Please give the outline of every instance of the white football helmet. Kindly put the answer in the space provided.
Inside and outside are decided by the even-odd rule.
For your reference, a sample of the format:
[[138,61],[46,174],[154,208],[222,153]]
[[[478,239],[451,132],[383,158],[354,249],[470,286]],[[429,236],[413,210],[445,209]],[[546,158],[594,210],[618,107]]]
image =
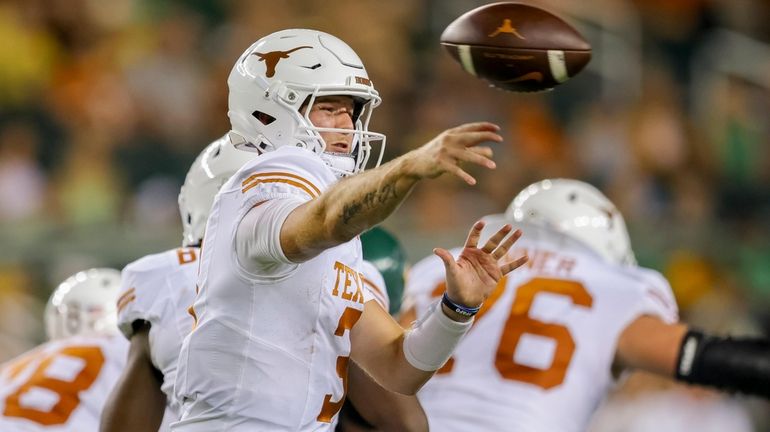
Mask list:
[[636,261],[623,217],[612,202],[596,188],[584,182],[568,179],[550,179],[535,183],[523,189],[513,200],[506,211],[505,216],[509,221],[532,223],[562,232],[584,243],[604,258],[614,263],[624,265],[635,265]]
[[178,201],[183,228],[183,246],[197,246],[201,243],[212,204],[217,193],[224,183],[247,162],[257,157],[258,153],[239,150],[230,145],[226,135],[210,144],[199,154],[188,171],[185,182],[181,188]]
[[[382,102],[359,57],[345,42],[327,33],[304,29],[292,29],[277,32],[261,38],[244,52],[234,66],[228,79],[229,93],[229,116],[232,128],[230,139],[234,146],[255,149],[260,152],[273,150],[282,146],[296,146],[308,149],[320,155],[338,176],[350,175],[365,170],[375,140],[381,142],[377,165],[381,162],[385,141],[385,135],[368,131],[372,110]],[[355,103],[354,130],[314,127],[309,118],[310,109],[318,97],[332,95],[352,96]],[[353,134],[352,150],[349,156],[325,152],[326,145],[319,132],[332,132]],[[306,102],[308,107],[303,115],[299,110]]]
[[120,271],[108,268],[95,268],[79,272],[68,278],[57,287],[51,296],[46,306],[44,317],[46,332],[49,340],[79,335],[92,334],[114,334],[118,332],[116,304],[121,283],[121,276]]

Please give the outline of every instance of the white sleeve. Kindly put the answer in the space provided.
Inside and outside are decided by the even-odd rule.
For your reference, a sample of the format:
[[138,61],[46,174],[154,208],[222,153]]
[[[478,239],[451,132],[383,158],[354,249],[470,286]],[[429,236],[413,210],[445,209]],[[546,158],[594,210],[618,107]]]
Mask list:
[[177,256],[177,251],[194,251],[192,257],[197,256],[197,249],[176,249],[157,254],[148,255],[127,265],[121,272],[121,288],[117,303],[117,324],[123,335],[129,340],[134,334],[133,323],[138,320],[150,322],[154,326],[160,323],[162,314],[169,300],[169,289],[167,277],[177,271],[180,265]]
[[378,302],[386,312],[389,311],[390,301],[383,276],[371,262],[364,260],[362,263],[362,280],[366,289],[365,291],[371,296],[365,296],[365,301],[374,300]]
[[679,319],[677,303],[671,287],[668,281],[658,272],[650,269],[638,268],[634,275],[639,282],[636,290],[635,301],[628,303],[636,305],[636,317],[644,315],[649,315],[656,316],[668,324],[676,323]]
[[285,255],[281,247],[280,238],[281,229],[288,215],[305,201],[300,198],[290,197],[286,198],[269,200],[249,210],[240,222],[237,229],[235,239],[238,262],[247,272],[261,276],[282,276],[296,268],[298,264],[290,261]]

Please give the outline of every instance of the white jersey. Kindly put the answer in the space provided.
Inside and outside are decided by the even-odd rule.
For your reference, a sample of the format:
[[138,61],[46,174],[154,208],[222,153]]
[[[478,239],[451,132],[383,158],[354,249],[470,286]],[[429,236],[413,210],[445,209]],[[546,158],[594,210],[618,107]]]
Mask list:
[[[361,272],[361,276],[364,288],[368,293],[372,299],[366,301],[375,301],[387,312],[389,309],[390,301],[385,288],[386,287],[384,279],[382,275],[376,267],[376,266],[369,261],[364,260],[362,263]],[[337,426],[339,418],[335,417],[332,430],[337,430]]]
[[174,397],[173,388],[176,377],[178,356],[184,338],[192,328],[193,320],[187,310],[195,299],[195,285],[197,276],[199,249],[193,247],[169,250],[162,253],[146,256],[126,266],[122,272],[122,288],[118,303],[118,326],[123,334],[129,339],[134,335],[133,322],[140,320],[151,323],[149,334],[150,355],[153,366],[164,375],[161,390],[166,394],[169,411],[164,418],[164,424],[179,418],[179,405]]
[[60,431],[79,432],[97,431],[103,407],[125,364],[128,348],[126,341],[119,335],[107,336],[77,336],[48,342],[2,365],[0,369],[0,432],[30,432],[37,431],[56,432]]
[[364,260],[361,267],[362,281],[365,287],[370,293],[375,301],[376,300],[385,311],[389,311],[390,305],[390,301],[383,276],[376,267],[375,265],[368,261]]
[[[492,431],[565,432],[585,430],[590,417],[613,383],[611,370],[618,337],[628,324],[644,314],[658,316],[668,323],[677,321],[677,309],[670,287],[663,277],[654,271],[636,267],[621,267],[609,264],[594,253],[568,237],[522,225],[523,235],[509,255],[516,258],[526,251],[530,262],[506,276],[485,302],[471,330],[459,344],[452,358],[417,394],[428,418],[431,430],[446,431]],[[438,257],[428,257],[414,266],[406,287],[408,302],[421,318],[444,291],[444,266]],[[499,228],[500,224],[487,229]]]
[[[350,330],[358,320],[369,297],[361,278],[362,249],[358,239],[336,246],[301,264],[291,264],[280,250],[279,233],[286,214],[303,203],[316,198],[337,179],[317,155],[299,148],[283,147],[247,163],[222,187],[213,204],[206,230],[198,280],[200,291],[193,307],[198,322],[183,343],[175,391],[182,404],[182,419],[171,426],[173,431],[226,431],[329,431],[344,400],[344,385],[350,348]],[[281,208],[280,212],[260,220],[258,228],[269,235],[277,249],[259,274],[249,271],[237,258],[235,239],[239,223],[251,208],[266,201],[258,210]]]

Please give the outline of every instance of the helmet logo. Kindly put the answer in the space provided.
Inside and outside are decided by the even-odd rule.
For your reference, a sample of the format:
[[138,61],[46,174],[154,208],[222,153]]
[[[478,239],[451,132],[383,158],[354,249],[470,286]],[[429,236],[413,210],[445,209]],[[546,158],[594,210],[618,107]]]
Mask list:
[[366,85],[371,87],[373,85],[372,84],[371,80],[365,77],[357,76],[354,77],[356,84],[361,84]]
[[285,51],[274,51],[266,53],[261,53],[255,52],[251,54],[256,55],[261,59],[258,60],[266,63],[266,77],[270,78],[275,75],[275,69],[278,63],[281,59],[285,59],[289,58],[289,54],[293,53],[295,51],[305,48],[313,48],[310,46],[301,46]]

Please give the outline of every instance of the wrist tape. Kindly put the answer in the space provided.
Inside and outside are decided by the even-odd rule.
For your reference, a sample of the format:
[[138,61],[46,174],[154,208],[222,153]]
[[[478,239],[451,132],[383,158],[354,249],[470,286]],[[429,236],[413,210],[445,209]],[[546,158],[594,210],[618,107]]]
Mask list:
[[460,340],[472,326],[473,320],[465,322],[457,322],[446,316],[441,307],[440,303],[436,303],[422,320],[415,322],[404,338],[403,347],[405,358],[414,368],[425,371],[435,371],[444,365],[451,355]]

